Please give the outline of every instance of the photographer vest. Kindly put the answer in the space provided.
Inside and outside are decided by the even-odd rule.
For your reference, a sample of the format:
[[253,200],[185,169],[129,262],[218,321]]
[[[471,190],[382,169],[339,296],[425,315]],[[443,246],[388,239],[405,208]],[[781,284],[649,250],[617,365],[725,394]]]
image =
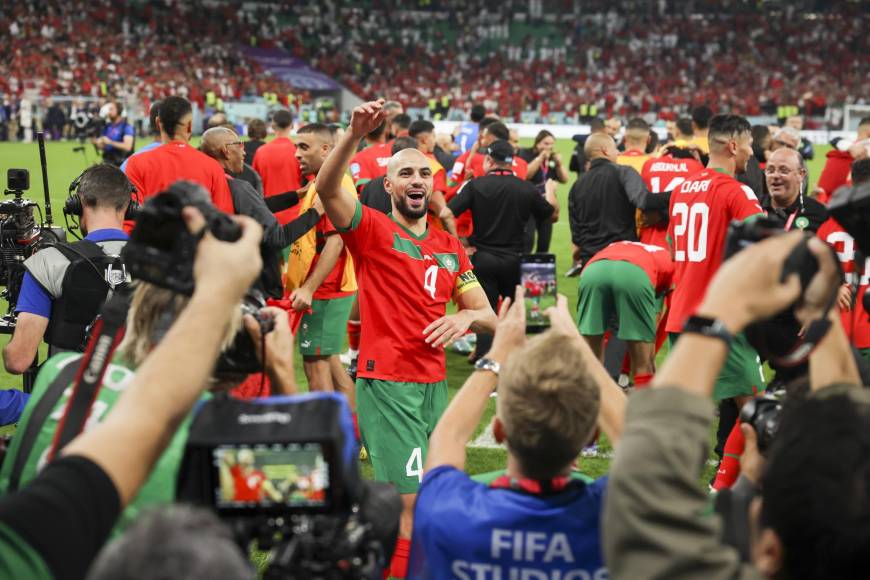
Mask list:
[[120,254],[126,240],[106,240],[98,243],[86,239],[70,244],[58,244],[34,255],[37,260],[24,264],[28,271],[53,298],[51,315],[44,339],[50,345],[50,354],[66,350],[83,350],[88,329],[98,315],[100,308],[112,291],[127,286],[129,279]]

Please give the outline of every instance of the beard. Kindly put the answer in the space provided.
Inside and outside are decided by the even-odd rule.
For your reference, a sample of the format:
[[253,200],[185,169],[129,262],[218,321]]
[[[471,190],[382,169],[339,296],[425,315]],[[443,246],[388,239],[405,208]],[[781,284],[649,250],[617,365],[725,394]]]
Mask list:
[[421,219],[427,215],[429,204],[429,198],[426,198],[423,205],[420,209],[412,209],[408,204],[408,199],[405,195],[400,198],[394,200],[396,210],[403,216],[408,219]]

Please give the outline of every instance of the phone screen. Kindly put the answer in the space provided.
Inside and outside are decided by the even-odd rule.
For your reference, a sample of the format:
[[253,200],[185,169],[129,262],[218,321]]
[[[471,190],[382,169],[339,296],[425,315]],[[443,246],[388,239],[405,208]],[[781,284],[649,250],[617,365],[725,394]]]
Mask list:
[[525,292],[526,327],[529,332],[541,332],[549,327],[549,320],[544,314],[547,308],[555,306],[557,290],[555,255],[551,254],[531,254],[523,257],[521,264],[521,283]]

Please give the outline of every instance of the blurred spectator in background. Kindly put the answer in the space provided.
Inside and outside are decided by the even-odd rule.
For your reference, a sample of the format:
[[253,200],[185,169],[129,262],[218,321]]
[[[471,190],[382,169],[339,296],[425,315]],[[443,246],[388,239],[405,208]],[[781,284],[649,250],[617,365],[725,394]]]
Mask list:
[[[272,119],[272,127],[275,133],[275,138],[258,148],[252,163],[254,170],[262,177],[264,197],[268,197],[295,192],[300,189],[303,179],[296,156],[296,147],[291,138],[293,127],[293,115],[289,110],[281,109],[274,113]],[[295,206],[276,213],[279,221],[282,225],[288,223],[298,217],[299,207]]]
[[813,144],[807,139],[801,136],[800,133],[804,127],[804,118],[800,115],[794,115],[788,117],[785,122],[785,126],[793,129],[799,133],[800,143],[797,149],[803,158],[808,161],[813,159],[814,153]]
[[249,162],[253,162],[256,152],[265,142],[268,132],[267,124],[261,119],[252,119],[247,126],[247,136],[248,140],[244,143],[245,157]]
[[66,116],[61,106],[49,98],[45,103],[47,109],[43,123],[44,130],[48,133],[50,139],[56,141],[61,139],[63,134],[63,129],[66,123]]

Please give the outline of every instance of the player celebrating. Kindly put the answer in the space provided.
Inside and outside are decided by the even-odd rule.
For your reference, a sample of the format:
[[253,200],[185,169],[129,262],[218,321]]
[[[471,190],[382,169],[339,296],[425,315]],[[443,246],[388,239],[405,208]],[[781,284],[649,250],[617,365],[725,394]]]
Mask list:
[[[703,170],[704,166],[692,156],[691,152],[684,148],[676,147],[671,147],[660,156],[649,158],[644,164],[641,171],[641,175],[649,191],[654,194],[669,194],[681,184],[690,176]],[[639,238],[642,243],[668,248],[667,235],[667,225],[663,219],[660,223],[645,225],[640,229]],[[664,199],[661,207],[664,212],[668,201]],[[656,198],[651,195],[647,201],[649,210],[649,203]]]
[[[742,117],[734,115],[716,115],[710,122],[708,135],[709,161],[706,169],[689,178],[673,191],[670,200],[668,237],[672,241],[675,266],[675,287],[666,329],[675,338],[698,307],[712,278],[722,262],[725,240],[729,223],[763,213],[753,190],[737,181],[734,176],[744,171],[748,160],[753,155],[751,125]],[[717,379],[713,398],[717,402],[734,398],[738,407],[764,386],[759,357],[741,332],[735,335],[725,364]],[[739,425],[735,425],[723,451],[727,456],[720,465],[720,476],[732,459],[729,448],[743,446]],[[720,413],[719,443],[721,444],[731,421]],[[710,321],[694,316],[691,323],[711,325]],[[728,485],[717,475],[716,488]]]
[[[361,349],[358,362],[357,407],[363,443],[371,456],[376,479],[394,482],[402,496],[403,508],[399,539],[390,572],[393,576],[404,577],[409,549],[415,497],[422,477],[428,440],[448,401],[444,347],[471,328],[477,332],[492,332],[497,320],[458,239],[427,226],[426,216],[433,186],[432,169],[427,157],[415,149],[405,149],[391,158],[384,184],[392,199],[393,211],[389,216],[363,206],[340,185],[359,139],[384,120],[383,100],[364,104],[354,109],[348,130],[325,161],[315,183],[328,218],[340,232],[354,260],[361,283],[359,293],[362,327]],[[445,315],[447,302],[452,299],[458,304],[458,313]]]

